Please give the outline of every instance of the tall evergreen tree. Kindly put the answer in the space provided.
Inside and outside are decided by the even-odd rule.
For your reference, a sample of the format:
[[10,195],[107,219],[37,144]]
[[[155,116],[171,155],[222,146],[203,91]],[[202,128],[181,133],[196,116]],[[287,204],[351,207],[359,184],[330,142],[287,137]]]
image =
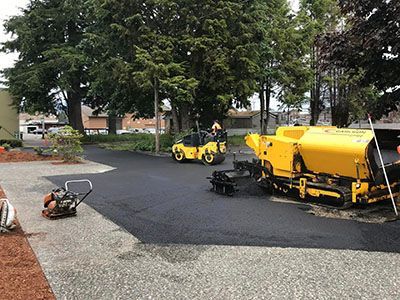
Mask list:
[[[109,125],[115,123],[117,116],[123,116],[127,113],[135,113],[135,117],[149,117],[153,116],[154,110],[152,103],[152,91],[148,89],[143,89],[133,77],[135,57],[135,48],[138,43],[138,31],[140,27],[140,18],[132,18],[132,15],[140,16],[140,3],[136,1],[125,0],[121,1],[97,0],[89,0],[88,5],[95,20],[88,29],[84,42],[86,52],[89,53],[95,62],[92,67],[89,73],[90,79],[90,87],[89,91],[88,104],[97,109],[96,112],[105,111],[109,113]],[[108,133],[113,133],[111,129]]]
[[19,58],[14,67],[4,70],[4,74],[11,92],[15,97],[17,104],[31,111],[54,112],[65,104],[68,117],[70,124],[81,132],[84,131],[81,114],[81,102],[86,99],[88,88],[88,69],[92,62],[90,57],[83,51],[81,43],[87,27],[89,24],[87,10],[84,0],[32,0],[20,16],[13,17],[6,21],[4,25],[7,32],[13,34],[14,39],[4,43],[2,50],[8,52],[19,51]]
[[257,90],[256,79],[259,69],[257,62],[258,56],[257,45],[261,39],[256,35],[256,25],[258,21],[253,12],[256,1],[217,1],[204,0],[200,1],[184,1],[186,8],[185,20],[188,25],[184,38],[182,56],[189,66],[188,70],[199,83],[192,112],[200,115],[200,121],[204,124],[210,124],[213,119],[221,119],[232,104],[241,107],[249,105],[248,98]]
[[[138,91],[154,94],[154,82],[159,85],[158,92],[161,100],[166,99],[171,102],[175,131],[188,129],[198,115],[203,124],[210,123],[213,118],[221,118],[233,102],[240,106],[246,105],[248,97],[256,90],[255,77],[258,68],[256,61],[257,55],[254,31],[256,20],[248,13],[253,2],[244,3],[240,1],[175,1],[165,0],[116,2],[111,0],[93,0],[103,9],[104,19],[116,34],[112,34],[114,43],[131,46],[124,47],[112,55],[112,60],[119,60],[122,68],[126,69],[127,76],[124,80],[130,81],[132,86],[138,86]],[[133,105],[138,110],[142,107]],[[138,101],[131,99],[130,103]]]

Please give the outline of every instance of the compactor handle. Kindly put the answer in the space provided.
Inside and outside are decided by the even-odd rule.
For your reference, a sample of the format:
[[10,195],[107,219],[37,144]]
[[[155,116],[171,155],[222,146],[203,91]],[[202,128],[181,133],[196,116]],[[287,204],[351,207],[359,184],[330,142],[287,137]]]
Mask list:
[[[86,179],[82,179],[84,180],[74,180],[66,181],[65,184],[65,188],[67,191],[68,193],[69,189],[69,184],[74,183],[88,183],[89,187],[89,190],[85,193],[76,193],[77,197],[75,208],[88,197],[88,196],[93,190],[93,186],[90,180]],[[83,197],[79,199],[79,196],[81,196]]]
[[89,187],[89,191],[86,193],[90,193],[93,189],[93,186],[91,181],[87,179],[82,179],[84,180],[74,180],[66,181],[65,184],[65,188],[68,192],[69,188],[69,185],[72,183],[84,183],[84,182],[88,183]]

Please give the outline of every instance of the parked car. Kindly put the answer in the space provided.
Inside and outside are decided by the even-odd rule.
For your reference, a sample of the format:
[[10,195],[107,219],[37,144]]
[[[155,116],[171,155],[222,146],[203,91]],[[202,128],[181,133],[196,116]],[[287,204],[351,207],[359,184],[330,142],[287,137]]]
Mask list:
[[[33,134],[43,134],[43,129],[42,128],[38,128],[32,131],[30,132]],[[44,131],[45,135],[47,132],[45,129]]]
[[58,133],[61,128],[62,130],[62,127],[51,127],[49,128],[48,128],[47,132],[51,134],[52,133]]
[[117,130],[117,134],[133,134],[146,133],[150,133],[147,129],[137,128],[131,128],[127,130]]
[[136,129],[130,129],[135,132],[133,133],[145,133],[147,134],[151,133],[150,130],[149,130],[145,128],[134,128]]
[[[155,134],[155,128],[149,128],[145,129],[142,130],[145,130],[144,133]],[[162,135],[165,131],[164,129],[160,128],[160,132]]]
[[134,133],[133,132],[128,130],[118,130],[116,131],[117,135],[130,134]]

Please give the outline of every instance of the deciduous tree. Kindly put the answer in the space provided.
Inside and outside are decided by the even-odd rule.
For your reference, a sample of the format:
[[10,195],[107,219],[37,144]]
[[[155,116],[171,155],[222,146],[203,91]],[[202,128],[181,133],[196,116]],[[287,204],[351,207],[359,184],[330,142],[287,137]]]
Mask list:
[[[345,30],[331,39],[333,56],[334,61],[352,75],[352,78],[357,78],[359,72],[356,70],[361,70],[363,76],[359,78],[358,85],[363,88],[373,87],[379,94],[379,101],[375,101],[375,96],[365,99],[367,110],[374,115],[375,118],[379,118],[384,114],[397,109],[400,97],[400,79],[399,75],[400,71],[400,32],[399,28],[400,18],[400,2],[392,0],[381,0],[377,1],[367,0],[356,0],[354,1],[340,1],[341,8],[346,17],[347,23]],[[372,95],[376,95],[375,91]]]
[[326,33],[336,29],[340,20],[338,8],[336,0],[300,0],[300,9],[298,17],[299,21],[304,33],[304,39],[309,43],[309,55],[307,56],[308,66],[312,73],[310,84],[310,110],[311,116],[310,125],[316,125],[318,122],[321,110],[325,108],[324,97],[322,89],[324,75],[322,68],[322,60],[321,47],[319,42],[319,38]]

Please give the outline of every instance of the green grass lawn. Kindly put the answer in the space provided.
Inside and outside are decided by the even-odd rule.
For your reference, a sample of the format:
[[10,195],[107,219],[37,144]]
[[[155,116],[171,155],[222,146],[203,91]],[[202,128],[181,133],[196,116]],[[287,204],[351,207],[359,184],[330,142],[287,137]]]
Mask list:
[[[122,135],[95,135],[85,136],[83,139],[83,143],[88,144],[97,144],[101,147],[112,150],[118,150],[141,151],[148,151],[155,152],[155,135],[151,134],[124,134]],[[175,138],[171,135],[166,134],[162,134],[160,137],[160,145],[161,151],[166,152],[170,152]]]
[[228,147],[231,146],[246,146],[244,138],[245,138],[245,135],[236,135],[234,136],[229,136],[228,139]]
[[[146,151],[155,152],[155,136],[152,134],[124,134],[122,135],[95,135],[85,136],[82,141],[85,144],[97,144],[101,147],[111,150],[130,151]],[[167,134],[162,134],[160,137],[160,147],[162,152],[171,152],[171,148],[175,140],[174,136]],[[236,136],[232,136],[228,137],[228,146],[245,146],[244,135],[240,135]]]

